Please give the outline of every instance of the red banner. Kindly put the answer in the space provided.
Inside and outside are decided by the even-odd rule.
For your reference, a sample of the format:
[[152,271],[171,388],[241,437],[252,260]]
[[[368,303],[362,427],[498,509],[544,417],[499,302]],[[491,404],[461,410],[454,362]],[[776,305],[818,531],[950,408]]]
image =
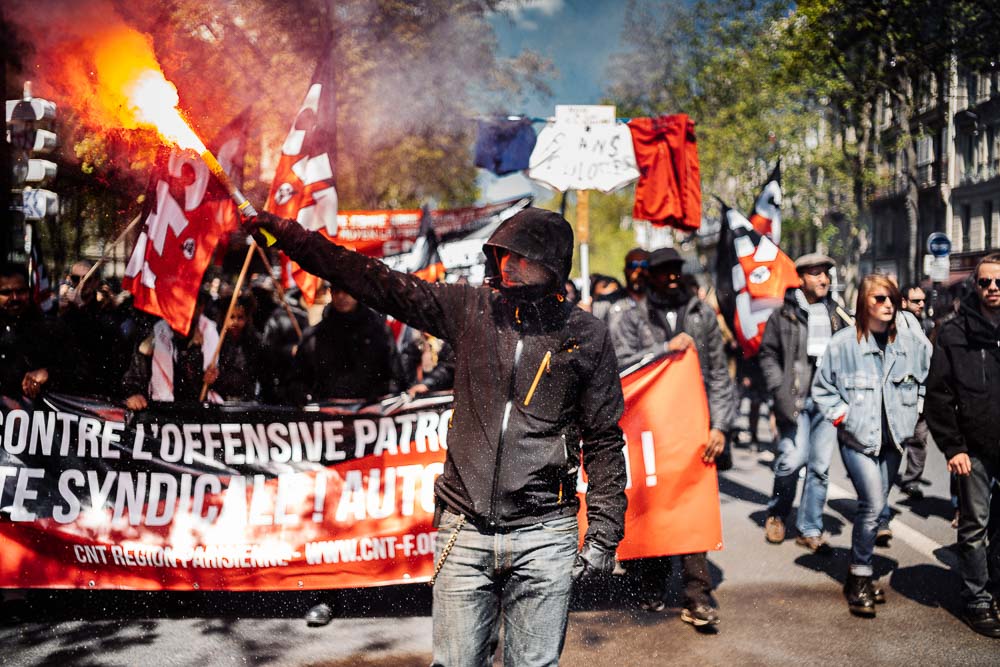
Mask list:
[[[443,465],[451,396],[438,395],[411,401],[397,397],[375,405],[328,405],[305,411],[263,406],[154,406],[130,419],[118,408],[90,399],[54,396],[32,405],[5,400],[0,415],[0,537],[0,587],[250,590],[322,589],[384,585],[427,580],[433,568],[433,482]],[[621,559],[721,549],[721,522],[715,469],[700,462],[708,431],[708,412],[695,352],[661,359],[623,378],[627,408],[622,424],[628,439],[629,499],[625,538],[618,552]]]

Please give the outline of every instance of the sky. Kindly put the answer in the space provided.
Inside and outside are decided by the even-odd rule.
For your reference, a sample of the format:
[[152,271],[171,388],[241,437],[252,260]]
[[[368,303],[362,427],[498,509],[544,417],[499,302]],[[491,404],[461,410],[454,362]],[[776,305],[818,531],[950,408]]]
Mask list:
[[[554,104],[598,104],[607,86],[606,70],[611,55],[619,50],[626,4],[625,0],[529,0],[518,3],[505,3],[504,11],[490,19],[499,40],[500,56],[512,56],[524,49],[530,49],[550,59],[560,75],[549,83],[554,93],[551,98],[536,95],[529,99],[524,109],[510,109],[509,113],[548,118],[554,114]],[[532,191],[531,183],[521,174],[498,179],[484,171],[479,183],[487,200],[496,201]]]

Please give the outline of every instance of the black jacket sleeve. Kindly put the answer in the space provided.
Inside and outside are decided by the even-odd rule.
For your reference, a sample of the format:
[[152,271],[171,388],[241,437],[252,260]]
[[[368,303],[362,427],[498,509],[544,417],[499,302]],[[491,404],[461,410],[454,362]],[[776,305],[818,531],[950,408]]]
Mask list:
[[626,469],[623,450],[624,440],[619,424],[624,408],[624,401],[615,353],[610,337],[605,330],[596,366],[588,384],[584,387],[580,398],[583,463],[588,479],[588,487],[586,495],[588,526],[585,540],[594,542],[613,551],[624,536],[624,523],[627,500],[625,493]]
[[288,223],[275,230],[280,248],[307,271],[341,287],[365,305],[445,340],[456,341],[467,318],[476,316],[473,309],[475,287],[464,285],[449,285],[427,282],[415,276],[389,269],[384,263],[339,246],[318,233],[307,231],[297,224]]
[[926,385],[926,391],[923,415],[934,440],[948,460],[957,454],[969,452],[958,423],[954,373],[948,347],[941,345],[943,336],[935,343]]

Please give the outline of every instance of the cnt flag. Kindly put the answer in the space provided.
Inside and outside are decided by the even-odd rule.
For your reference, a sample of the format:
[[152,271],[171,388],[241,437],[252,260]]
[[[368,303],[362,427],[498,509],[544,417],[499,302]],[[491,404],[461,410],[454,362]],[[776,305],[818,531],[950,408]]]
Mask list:
[[722,203],[722,223],[717,249],[716,281],[721,312],[740,344],[745,357],[751,357],[757,354],[767,319],[774,308],[781,305],[787,288],[799,287],[800,281],[793,262],[772,240],[758,232],[744,216]]
[[[222,235],[237,228],[239,218],[235,206],[222,185],[213,177],[201,157],[192,150],[169,149],[165,147],[160,150],[147,193],[147,210],[143,213],[145,220],[125,272],[123,287],[133,293],[135,307],[166,320],[174,331],[186,334],[190,327],[202,278]],[[240,180],[250,115],[245,111],[221,131],[212,146],[230,177]]]
[[433,220],[429,206],[425,205],[422,209],[420,228],[417,238],[410,252],[410,258],[409,271],[421,278],[430,282],[436,282],[443,281],[445,277],[445,268],[438,251],[439,240],[433,226]]
[[[309,89],[284,142],[265,210],[281,217],[297,220],[307,230],[324,232],[329,237],[336,237],[338,200],[334,179],[333,162],[336,141],[335,126],[335,102],[332,59],[328,51],[317,67]],[[302,291],[304,301],[311,306],[321,281],[289,260],[287,268]]]
[[[429,206],[425,205],[422,209],[420,227],[417,238],[409,254],[409,260],[406,264],[407,271],[429,282],[440,282],[445,280],[445,268],[438,250],[439,240],[433,226],[433,218]],[[395,318],[389,317],[387,321],[397,346],[400,350],[415,336],[421,334]]]
[[781,206],[782,200],[780,162],[779,160],[764,186],[754,205],[754,210],[749,220],[755,230],[771,239],[776,244],[780,244],[781,224]]

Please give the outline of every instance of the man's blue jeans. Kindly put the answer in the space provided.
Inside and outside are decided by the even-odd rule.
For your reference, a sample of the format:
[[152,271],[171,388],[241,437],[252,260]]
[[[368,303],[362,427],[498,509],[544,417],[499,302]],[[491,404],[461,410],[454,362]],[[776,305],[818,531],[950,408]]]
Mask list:
[[836,427],[821,414],[809,397],[794,424],[782,426],[774,468],[775,478],[773,495],[768,504],[768,516],[774,516],[786,520],[794,502],[797,487],[799,471],[805,466],[807,470],[798,514],[797,527],[800,534],[809,537],[819,537],[823,531],[823,515],[829,481],[829,468],[836,441]]
[[[486,667],[491,665],[498,642],[501,618],[504,626],[504,666],[554,666],[558,664],[565,637],[572,584],[571,574],[579,543],[577,519],[571,516],[501,533],[482,533],[467,522],[460,528],[457,539],[437,578],[433,592],[433,665],[445,667]],[[458,525],[458,516],[446,511],[442,514],[435,547],[435,563]]]
[[850,565],[850,571],[853,576],[873,576],[872,562],[877,531],[880,523],[880,517],[886,508],[888,492],[895,480],[902,460],[902,454],[891,444],[883,445],[878,456],[868,455],[842,444],[840,450],[846,469],[858,495],[857,507],[852,534],[852,549]]

